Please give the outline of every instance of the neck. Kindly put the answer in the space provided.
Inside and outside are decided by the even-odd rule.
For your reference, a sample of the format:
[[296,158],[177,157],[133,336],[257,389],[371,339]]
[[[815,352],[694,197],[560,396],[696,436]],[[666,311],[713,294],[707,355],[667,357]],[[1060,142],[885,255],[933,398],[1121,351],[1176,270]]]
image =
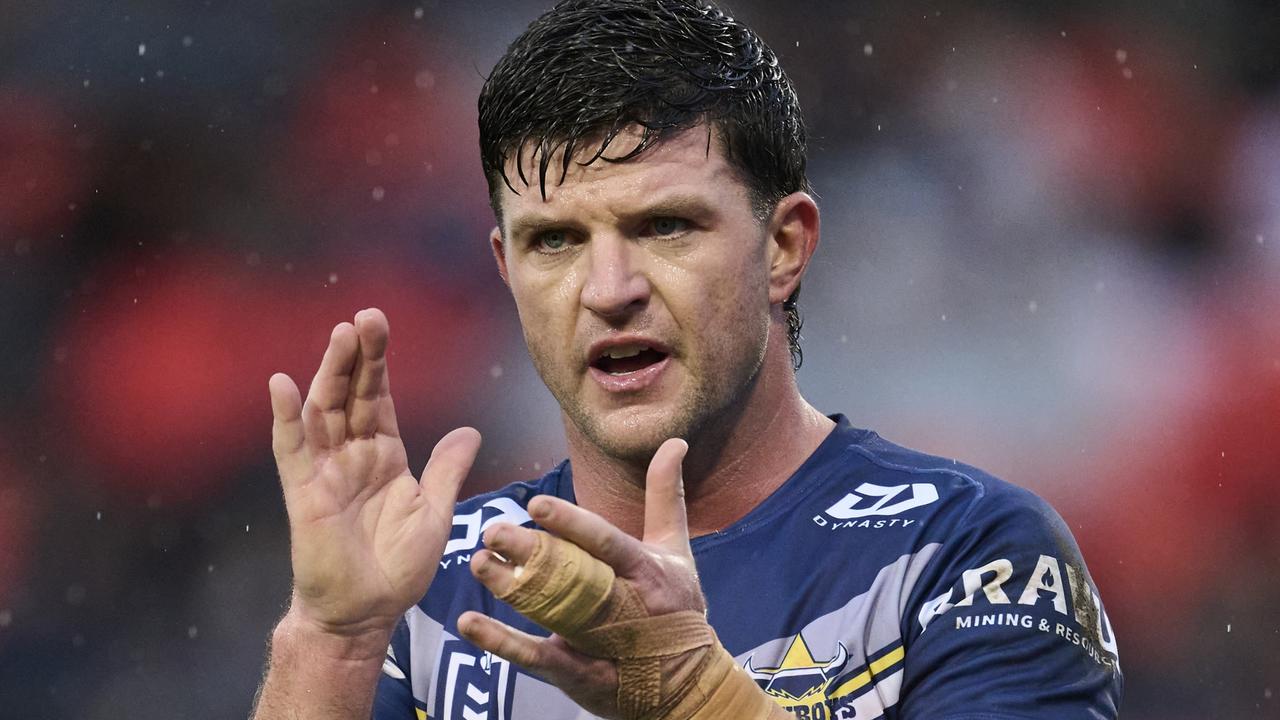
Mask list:
[[[709,418],[686,439],[691,446],[682,466],[690,537],[721,531],[746,515],[784,483],[830,433],[834,423],[810,405],[799,393],[788,354],[781,358],[769,357],[742,399],[715,417]],[[645,467],[604,455],[566,417],[565,422],[577,502],[636,538],[643,535]],[[779,368],[779,359],[787,364]]]

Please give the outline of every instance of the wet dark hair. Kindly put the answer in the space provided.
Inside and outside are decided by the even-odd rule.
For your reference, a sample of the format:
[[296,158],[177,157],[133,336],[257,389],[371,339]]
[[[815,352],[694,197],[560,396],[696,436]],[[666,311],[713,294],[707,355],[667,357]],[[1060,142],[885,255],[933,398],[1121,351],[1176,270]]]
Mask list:
[[[774,52],[751,30],[707,2],[696,0],[564,0],[536,20],[513,42],[486,81],[479,98],[480,154],[495,215],[501,220],[500,198],[503,185],[518,194],[506,166],[511,159],[521,184],[532,187],[534,167],[525,168],[524,153],[532,144],[537,161],[536,182],[545,199],[550,164],[559,151],[558,183],[585,149],[591,153],[580,163],[630,161],[667,136],[706,124],[709,153],[713,130],[729,162],[746,184],[756,219],[765,222],[780,199],[793,192],[811,190],[806,175],[806,135],[797,97]],[[784,303],[793,366],[800,367],[798,288]],[[610,144],[629,126],[641,128],[640,142],[623,155],[605,156]]]

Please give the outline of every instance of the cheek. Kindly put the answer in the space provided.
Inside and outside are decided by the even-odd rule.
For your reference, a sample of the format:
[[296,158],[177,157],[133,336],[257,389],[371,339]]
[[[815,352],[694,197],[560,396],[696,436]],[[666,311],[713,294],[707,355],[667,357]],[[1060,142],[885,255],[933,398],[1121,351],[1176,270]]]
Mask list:
[[576,295],[573,290],[574,278],[572,273],[558,276],[513,277],[511,287],[524,334],[531,351],[545,354],[557,350],[568,351],[571,345],[575,314],[574,309]]
[[734,350],[739,346],[754,346],[763,342],[767,334],[770,307],[768,294],[767,273],[755,264],[740,262],[725,265],[718,269],[713,282],[709,277],[692,285],[694,290],[682,303],[687,321],[706,348],[709,356],[722,356],[746,351]]

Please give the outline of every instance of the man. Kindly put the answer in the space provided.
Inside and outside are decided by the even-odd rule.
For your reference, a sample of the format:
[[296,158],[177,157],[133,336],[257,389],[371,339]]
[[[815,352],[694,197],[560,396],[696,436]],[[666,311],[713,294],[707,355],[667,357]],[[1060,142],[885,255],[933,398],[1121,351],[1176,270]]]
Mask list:
[[969,467],[907,450],[814,409],[799,395],[796,296],[819,236],[819,216],[805,179],[804,133],[794,92],[772,53],[751,31],[711,7],[682,0],[567,0],[532,24],[494,69],[480,98],[482,158],[498,223],[490,238],[498,269],[514,296],[531,357],[562,409],[571,458],[543,477],[453,505],[480,442],[474,429],[458,429],[441,439],[418,483],[410,472],[396,426],[386,368],[387,320],[374,309],[336,327],[305,404],[287,376],[271,378],[274,444],[290,520],[295,587],[289,610],[276,629],[255,717],[376,718],[815,718],[1108,718],[1116,715],[1121,683],[1114,638],[1076,546],[1063,522],[1038,498]]

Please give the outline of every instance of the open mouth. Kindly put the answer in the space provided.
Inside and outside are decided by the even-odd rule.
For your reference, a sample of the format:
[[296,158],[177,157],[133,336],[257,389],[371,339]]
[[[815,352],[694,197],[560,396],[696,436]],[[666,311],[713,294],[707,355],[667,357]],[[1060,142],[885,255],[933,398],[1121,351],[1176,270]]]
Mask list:
[[592,367],[596,368],[612,376],[621,376],[636,372],[659,363],[666,358],[667,354],[643,345],[626,345],[607,349],[591,363]]

